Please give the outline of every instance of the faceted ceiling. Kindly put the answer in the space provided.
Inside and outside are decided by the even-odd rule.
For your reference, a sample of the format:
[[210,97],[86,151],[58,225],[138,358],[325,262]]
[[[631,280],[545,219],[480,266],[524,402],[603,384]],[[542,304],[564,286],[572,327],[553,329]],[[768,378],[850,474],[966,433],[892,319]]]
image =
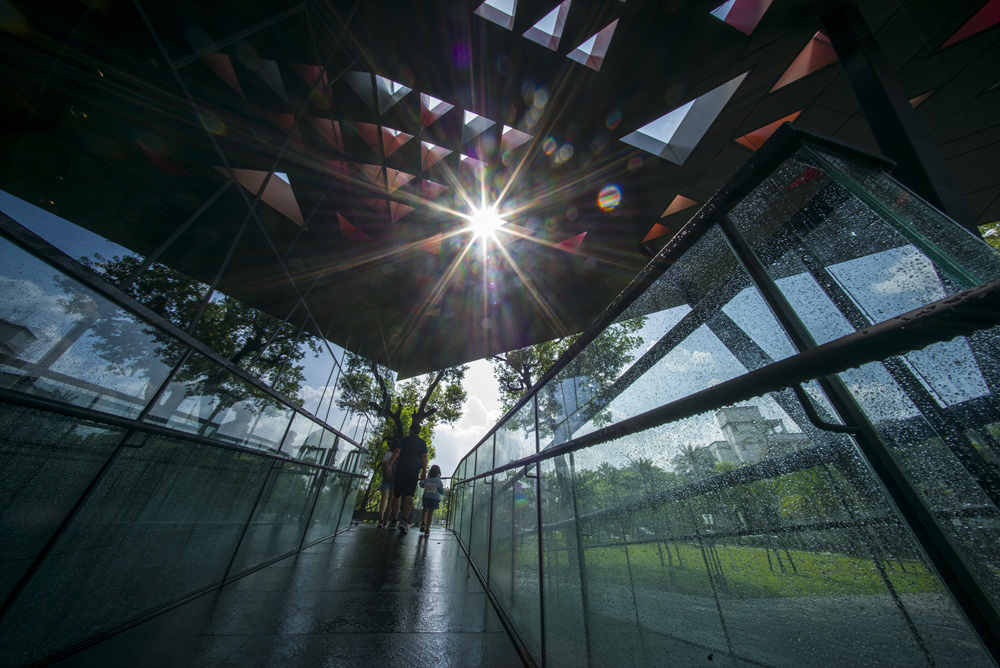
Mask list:
[[[523,0],[303,2],[33,2],[5,2],[0,16],[2,189],[157,260],[283,319],[391,366],[405,377],[580,331],[615,297],[655,253],[784,121],[877,152],[877,145],[817,15],[824,4],[796,0],[527,2]],[[857,4],[978,224],[1000,218],[998,81],[1000,0],[962,2],[876,0]],[[484,236],[469,231],[469,218],[476,208],[494,209],[506,224]]]

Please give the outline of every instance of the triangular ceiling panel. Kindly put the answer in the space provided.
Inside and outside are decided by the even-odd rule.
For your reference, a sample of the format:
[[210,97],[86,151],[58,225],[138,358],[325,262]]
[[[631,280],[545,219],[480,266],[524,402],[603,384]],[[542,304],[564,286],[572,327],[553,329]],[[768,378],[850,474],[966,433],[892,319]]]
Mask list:
[[345,179],[350,176],[349,165],[346,161],[326,159],[322,158],[313,158],[315,164],[323,168],[328,172],[332,174],[345,177]]
[[652,227],[642,241],[643,245],[644,244],[657,238],[673,233],[674,229],[666,225],[658,223],[654,223]]
[[748,35],[752,33],[770,5],[773,0],[730,0],[712,10],[711,14],[736,29]]
[[307,116],[305,119],[332,147],[342,152],[344,151],[343,139],[339,122],[327,118],[323,118]]
[[398,202],[393,201],[389,203],[390,207],[391,217],[392,222],[396,222],[414,210],[414,207]]
[[376,110],[373,86],[371,74],[364,72],[356,72],[352,71],[344,74],[344,78],[348,84],[372,111]]
[[438,233],[416,246],[416,249],[440,256],[442,248],[442,241],[443,237],[442,233]]
[[434,145],[430,143],[421,141],[421,169],[425,171],[453,152],[449,149]]
[[449,187],[424,179],[421,184],[421,188],[422,194],[425,199],[432,200],[437,198],[450,189]]
[[[245,169],[232,169],[232,173],[236,179],[247,191],[256,196],[266,178],[267,184],[260,196],[260,200],[267,204],[300,226],[304,226],[304,220],[291,186],[287,179],[287,175],[278,176],[274,174],[267,178],[270,172]],[[228,175],[227,169],[220,167],[214,168],[224,175]]]
[[565,0],[524,33],[524,37],[553,51],[557,50],[560,41],[572,0]]
[[396,104],[413,89],[381,76],[376,75],[375,79],[375,83],[378,101],[378,110],[380,114],[384,114],[385,112]]
[[625,143],[654,154],[677,164],[683,164],[693,151],[747,75],[745,73],[672,111],[621,139]]
[[909,101],[912,108],[916,109],[918,107],[930,97],[937,89],[933,89],[925,93],[910,99]]
[[248,58],[242,60],[243,64],[252,71],[273,91],[280,97],[287,102],[288,98],[287,91],[283,79],[276,61],[270,60]]
[[356,122],[355,124],[358,134],[375,153],[381,155],[381,148],[379,139],[379,126],[373,124],[361,122]]
[[383,168],[379,165],[375,165],[360,163],[356,163],[355,165],[369,181],[380,186],[384,186]]
[[584,232],[556,244],[555,247],[565,251],[574,253],[578,252],[588,232]]
[[331,109],[334,105],[327,73],[324,68],[314,65],[292,64],[291,67],[307,85],[311,87],[310,99],[317,108],[325,111]]
[[600,70],[605,59],[610,43],[618,22],[617,19],[566,55],[570,59],[596,71]]
[[371,238],[359,228],[351,223],[342,215],[338,213],[337,216],[342,235],[346,238],[351,240],[366,241],[371,240]]
[[820,31],[815,34],[781,77],[772,88],[771,92],[775,91],[837,61],[838,57],[828,37]]
[[737,143],[753,151],[759,149],[763,144],[783,123],[793,121],[803,112],[797,111],[736,139]]
[[1000,24],[1000,0],[990,0],[984,6],[943,44],[940,48],[944,48],[985,30],[994,26]]
[[217,53],[206,56],[203,60],[207,67],[223,81],[241,96],[245,98],[246,96],[238,79],[229,56]]
[[673,199],[670,204],[660,217],[663,218],[679,212],[698,204],[698,201],[692,199],[678,194]]
[[462,139],[463,144],[478,136],[495,124],[495,122],[467,110],[464,113]]
[[463,154],[460,154],[460,166],[478,173],[482,171],[486,168],[486,163]]
[[532,139],[532,135],[515,129],[504,124],[503,128],[500,148],[501,152],[509,152],[521,146]]
[[391,155],[413,138],[413,135],[389,128],[382,127],[383,144],[386,157]]
[[508,30],[512,28],[515,16],[517,0],[485,0],[473,13]]
[[421,128],[426,128],[433,123],[455,106],[427,94],[420,93],[421,117]]
[[136,141],[137,144],[153,165],[160,171],[168,175],[181,176],[189,176],[188,172],[168,158],[166,155],[151,148],[141,141]]
[[413,180],[416,176],[390,168],[386,168],[388,188],[389,192],[393,192]]
[[364,201],[377,213],[384,217],[388,215],[388,203],[386,200],[377,198],[364,198]]

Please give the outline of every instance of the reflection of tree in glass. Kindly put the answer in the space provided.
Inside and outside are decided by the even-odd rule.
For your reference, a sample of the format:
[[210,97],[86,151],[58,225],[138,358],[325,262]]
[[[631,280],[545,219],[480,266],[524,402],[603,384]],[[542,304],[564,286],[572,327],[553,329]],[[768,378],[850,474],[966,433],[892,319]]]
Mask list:
[[[297,343],[298,329],[235,299],[227,298],[208,302],[198,322],[196,336],[214,351],[259,378],[268,379],[278,376],[272,387],[295,401],[305,379],[300,361],[308,348],[318,353],[322,344],[319,338],[305,334]],[[141,326],[142,336],[136,336],[136,319],[126,311],[116,308],[107,313],[101,313],[90,332],[93,339],[91,346],[112,368],[125,373],[142,373],[144,362],[152,355],[172,365],[187,349],[186,345],[166,332],[150,325]],[[162,265],[154,264],[138,276],[127,288],[130,295],[178,326],[186,327],[197,311],[205,293],[205,285]],[[250,401],[257,409],[265,405],[265,393],[233,376],[229,371],[203,356],[194,354],[173,380],[185,384],[185,391],[168,398],[166,410],[171,413],[187,396],[215,396],[219,399],[202,427],[207,428],[222,411],[241,401]],[[137,257],[115,257],[108,259],[97,256],[88,263],[109,282],[118,283],[133,273],[140,261]],[[92,311],[91,300],[68,284],[66,310],[73,312]],[[150,338],[155,342],[151,351]]]
[[[564,425],[569,433],[588,421],[598,426],[609,424],[613,420],[610,412],[604,409],[617,393],[613,386],[625,367],[634,360],[633,352],[642,346],[643,338],[637,333],[645,326],[645,317],[639,317],[610,326],[597,337],[566,367],[539,392],[539,421],[540,437],[547,438],[556,433],[560,424]],[[489,357],[500,391],[504,412],[509,411],[526,391],[575,343],[580,335],[573,335]],[[580,410],[570,426],[568,414]],[[532,425],[510,425],[530,429]]]
[[[361,357],[346,352],[344,372],[338,382],[338,407],[375,417],[384,418],[380,429],[374,430],[367,447],[373,455],[370,465],[380,462],[392,443],[407,434],[411,423],[420,424],[420,436],[428,443],[428,460],[434,459],[435,453],[432,440],[436,426],[457,422],[462,416],[467,395],[463,385],[467,365],[455,367],[398,383],[393,381],[387,368],[378,366]],[[382,473],[381,468],[377,467],[368,492],[379,487]],[[360,501],[359,507],[365,508],[371,499],[367,493]]]

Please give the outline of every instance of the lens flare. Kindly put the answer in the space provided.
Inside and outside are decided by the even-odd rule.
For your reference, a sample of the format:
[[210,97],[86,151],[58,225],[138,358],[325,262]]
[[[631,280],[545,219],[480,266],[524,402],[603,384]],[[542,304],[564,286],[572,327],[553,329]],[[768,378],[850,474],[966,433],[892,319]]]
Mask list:
[[621,201],[621,190],[616,184],[607,184],[600,192],[598,198],[598,206],[604,211],[610,211],[618,207]]
[[467,229],[472,232],[476,238],[486,238],[491,236],[506,223],[498,213],[495,207],[475,208],[469,218],[469,222]]

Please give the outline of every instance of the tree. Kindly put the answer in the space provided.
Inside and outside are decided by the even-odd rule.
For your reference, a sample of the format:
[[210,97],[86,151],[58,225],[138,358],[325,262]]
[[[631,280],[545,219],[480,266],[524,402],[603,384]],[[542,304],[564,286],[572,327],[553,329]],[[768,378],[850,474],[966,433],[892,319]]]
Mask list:
[[[539,427],[541,436],[555,435],[560,424],[564,427],[567,437],[585,422],[591,421],[600,426],[611,422],[611,414],[603,408],[620,392],[614,385],[624,368],[633,361],[633,351],[641,347],[644,339],[638,333],[645,324],[645,316],[614,324],[603,331],[554,378],[539,393]],[[580,335],[573,335],[488,357],[499,386],[504,411],[509,412],[523,395],[578,339]],[[573,390],[573,399],[569,402],[566,397],[567,386]],[[571,421],[567,414],[579,411]],[[533,423],[522,425],[526,429],[533,427]]]
[[[437,426],[457,422],[462,416],[467,393],[463,386],[467,365],[449,368],[399,383],[394,382],[388,369],[347,352],[344,371],[338,382],[337,406],[383,419],[381,428],[374,431],[367,445],[373,455],[370,465],[381,460],[392,444],[407,434],[412,423],[420,426],[419,434],[428,444],[428,459],[434,457],[433,434]],[[371,492],[380,486],[381,470],[377,469],[368,492],[360,499],[359,508],[366,508],[374,498]]]
[[[308,350],[321,351],[321,340],[233,298],[210,299],[201,313],[194,335],[215,352],[266,382],[293,401],[298,401],[298,394],[305,379],[300,361]],[[68,312],[80,314],[93,325],[89,330],[92,349],[112,368],[123,374],[140,374],[150,367],[150,357],[172,366],[187,349],[187,345],[162,329],[139,321],[127,311],[117,308],[104,308],[74,286],[68,284],[64,306]],[[200,354],[193,354],[173,379],[184,385],[184,392],[170,395],[162,411],[170,414],[188,396],[211,396],[217,399],[208,416],[202,417],[200,432],[205,433],[221,412],[244,400],[259,409],[268,403],[266,393],[234,376],[225,368]],[[208,287],[166,266],[154,263],[136,276],[125,289],[134,298],[179,327],[187,328],[201,307]],[[97,254],[94,259],[85,259],[83,263],[110,283],[119,284],[134,273],[142,260],[135,256],[104,258]],[[150,338],[135,337],[137,328]],[[156,386],[150,385],[147,389],[147,399]]]

